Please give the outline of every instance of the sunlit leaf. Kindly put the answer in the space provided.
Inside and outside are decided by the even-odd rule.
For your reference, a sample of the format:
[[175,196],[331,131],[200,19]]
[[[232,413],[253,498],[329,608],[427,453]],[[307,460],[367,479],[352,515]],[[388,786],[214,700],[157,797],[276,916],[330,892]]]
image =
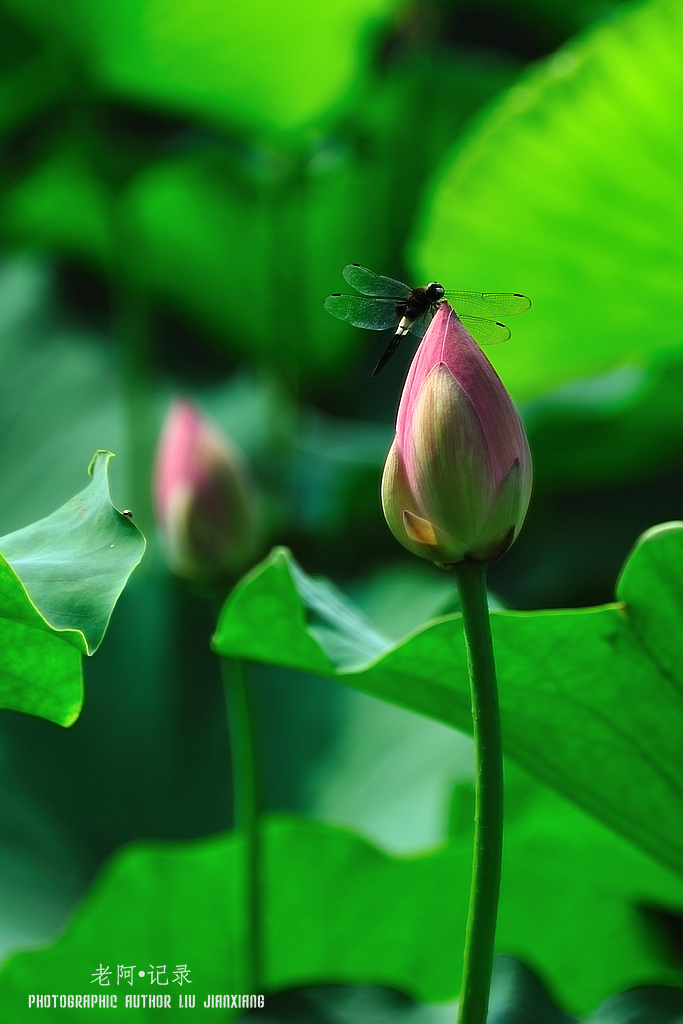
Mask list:
[[336,104],[357,79],[359,56],[366,56],[371,39],[368,29],[375,21],[389,15],[395,7],[393,0],[373,0],[372,5],[356,0],[313,8],[308,0],[283,5],[269,0],[246,5],[222,3],[218,0],[197,0],[191,5],[174,0],[120,0],[95,8],[86,0],[70,0],[56,7],[47,0],[3,0],[4,5],[71,52],[78,52],[97,86],[118,97],[199,116],[208,121],[254,125],[287,130],[305,125]]
[[533,310],[510,323],[513,339],[491,355],[515,397],[532,397],[560,382],[597,373],[627,363],[646,364],[656,352],[681,345],[683,258],[679,226],[683,217],[683,142],[678,126],[683,94],[679,55],[683,38],[683,8],[674,0],[654,0],[598,26],[525,75],[490,112],[448,162],[437,180],[415,253],[426,280],[436,278],[452,288],[522,291],[532,297]]
[[[491,614],[497,659],[505,750],[531,773],[585,808],[673,869],[683,873],[683,843],[681,832],[683,758],[678,727],[683,699],[679,623],[683,610],[677,583],[683,569],[683,525],[673,524],[653,529],[641,539],[623,571],[616,604],[577,610],[517,613],[501,611]],[[470,731],[471,712],[461,617],[438,619],[396,645],[381,636],[362,616],[325,585],[307,578],[284,550],[278,550],[240,584],[224,607],[215,639],[215,650],[222,655],[289,666],[336,677],[350,685]]]

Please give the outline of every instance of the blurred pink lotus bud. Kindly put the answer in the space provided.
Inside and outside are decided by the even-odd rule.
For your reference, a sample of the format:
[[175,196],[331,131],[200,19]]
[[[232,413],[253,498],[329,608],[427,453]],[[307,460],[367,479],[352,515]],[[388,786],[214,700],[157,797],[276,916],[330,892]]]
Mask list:
[[188,401],[176,401],[169,409],[158,448],[155,471],[155,500],[159,525],[166,544],[170,564],[173,571],[182,577],[209,580],[243,567],[254,551],[256,536],[255,496],[242,458],[227,437]]
[[532,481],[532,461],[526,434],[510,397],[486,356],[465,329],[449,304],[442,301],[413,360],[401,398],[394,442],[387,457],[382,483],[382,500],[385,517],[396,538],[410,551],[443,567],[465,560],[485,561],[494,560],[509,548],[522,526],[530,500]]

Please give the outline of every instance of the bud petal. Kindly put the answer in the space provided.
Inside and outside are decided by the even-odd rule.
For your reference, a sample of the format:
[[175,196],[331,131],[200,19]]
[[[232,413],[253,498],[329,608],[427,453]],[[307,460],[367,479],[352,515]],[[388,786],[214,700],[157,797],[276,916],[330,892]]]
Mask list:
[[174,402],[169,410],[158,449],[155,470],[155,500],[159,525],[165,542],[171,567],[179,576],[208,580],[234,570],[244,564],[253,552],[256,538],[254,495],[245,465],[233,444],[188,401]]
[[467,559],[487,561],[502,554],[513,541],[523,522],[531,495],[532,469],[531,456],[523,426],[509,396],[490,363],[447,303],[442,302],[413,360],[399,406],[395,438],[386,463],[382,486],[382,500],[386,519],[397,540],[414,553],[444,565]]
[[429,521],[418,516],[405,509],[403,513],[404,526],[407,534],[416,544],[425,545],[432,547],[436,547],[438,541],[435,529]]

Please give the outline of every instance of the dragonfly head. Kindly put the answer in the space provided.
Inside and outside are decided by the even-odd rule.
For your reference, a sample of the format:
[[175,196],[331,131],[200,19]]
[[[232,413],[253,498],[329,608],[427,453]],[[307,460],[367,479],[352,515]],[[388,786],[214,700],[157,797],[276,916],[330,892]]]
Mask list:
[[437,302],[444,298],[445,290],[441,284],[434,282],[428,284],[426,289],[428,297],[431,303]]

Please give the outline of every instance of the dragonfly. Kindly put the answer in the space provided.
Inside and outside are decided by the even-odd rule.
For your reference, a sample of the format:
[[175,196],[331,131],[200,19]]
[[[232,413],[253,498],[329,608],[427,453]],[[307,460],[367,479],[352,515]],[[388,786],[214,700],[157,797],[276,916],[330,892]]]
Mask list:
[[527,296],[516,293],[480,293],[468,291],[447,290],[436,281],[420,288],[412,288],[397,280],[377,274],[357,264],[348,264],[342,272],[345,281],[361,294],[356,295],[332,294],[323,301],[324,308],[334,316],[358,327],[373,330],[394,329],[394,334],[372,372],[375,377],[384,367],[404,337],[411,332],[422,338],[440,302],[447,297],[467,331],[482,345],[506,342],[510,337],[510,330],[503,324],[496,321],[496,317],[518,314],[530,308],[532,302]]

